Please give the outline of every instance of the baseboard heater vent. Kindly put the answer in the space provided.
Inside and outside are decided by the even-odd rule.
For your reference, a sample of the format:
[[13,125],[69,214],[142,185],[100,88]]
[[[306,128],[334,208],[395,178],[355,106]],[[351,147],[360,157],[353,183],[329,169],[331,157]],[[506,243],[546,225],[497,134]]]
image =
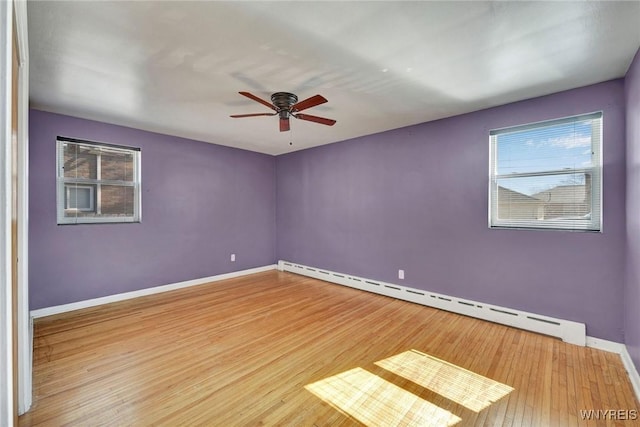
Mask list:
[[559,319],[512,309],[473,301],[383,282],[352,276],[347,274],[322,270],[285,261],[279,261],[278,270],[295,273],[346,286],[424,305],[493,322],[515,327],[560,338],[566,342],[583,346],[586,345],[586,329],[585,324],[567,320]]

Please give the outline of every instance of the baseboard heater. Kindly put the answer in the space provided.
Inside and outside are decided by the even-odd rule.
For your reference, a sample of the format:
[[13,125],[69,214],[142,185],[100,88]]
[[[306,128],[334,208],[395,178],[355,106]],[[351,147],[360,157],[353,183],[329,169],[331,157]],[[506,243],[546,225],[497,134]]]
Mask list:
[[329,282],[383,295],[484,320],[506,325],[559,338],[568,343],[586,346],[586,324],[526,312],[436,293],[423,290],[350,275],[298,264],[286,261],[278,261],[278,270],[299,274]]

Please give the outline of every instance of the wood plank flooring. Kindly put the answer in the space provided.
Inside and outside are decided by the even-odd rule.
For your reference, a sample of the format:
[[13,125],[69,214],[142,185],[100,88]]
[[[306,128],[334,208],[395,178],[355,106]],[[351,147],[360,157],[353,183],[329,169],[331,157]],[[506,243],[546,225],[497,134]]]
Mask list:
[[[34,354],[34,404],[32,410],[19,418],[19,426],[148,426],[251,426],[260,425],[303,426],[400,425],[445,426],[640,426],[639,420],[581,420],[580,410],[640,410],[621,360],[612,353],[566,344],[560,340],[332,284],[289,273],[271,271],[35,320]],[[490,394],[498,384],[501,398]]]

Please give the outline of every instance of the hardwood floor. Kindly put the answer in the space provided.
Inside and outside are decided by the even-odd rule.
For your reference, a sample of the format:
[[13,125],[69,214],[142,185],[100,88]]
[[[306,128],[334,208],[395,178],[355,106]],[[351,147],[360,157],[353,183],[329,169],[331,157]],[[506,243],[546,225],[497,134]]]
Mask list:
[[640,410],[620,358],[615,354],[568,344],[552,338],[287,273],[267,272],[39,319],[35,323],[34,364],[34,404],[32,410],[18,419],[21,426],[178,425],[237,426],[270,425],[296,426],[401,425],[514,426],[640,425],[640,421],[582,421],[579,410]]

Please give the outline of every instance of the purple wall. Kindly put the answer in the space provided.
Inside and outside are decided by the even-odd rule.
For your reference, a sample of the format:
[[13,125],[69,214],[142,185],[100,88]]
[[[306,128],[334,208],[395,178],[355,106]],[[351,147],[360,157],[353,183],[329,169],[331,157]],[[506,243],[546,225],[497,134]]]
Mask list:
[[[586,323],[589,336],[622,342],[624,270],[625,214],[625,144],[624,81],[617,80],[455,117],[373,135],[277,157],[277,257],[281,259],[480,301]],[[604,217],[603,233],[548,231],[494,230],[488,229],[488,158],[490,129],[598,111],[604,111],[603,175]],[[405,269],[405,281],[397,279],[397,269]]]
[[[30,117],[30,308],[35,309],[265,265],[282,259],[585,323],[588,335],[620,342],[626,325],[626,341],[637,365],[640,354],[638,306],[640,291],[640,267],[631,262],[640,255],[640,222],[631,214],[640,209],[640,173],[638,57],[625,81],[617,80],[495,108],[275,157],[34,110]],[[488,133],[490,129],[590,112],[604,111],[604,233],[548,231],[492,230],[487,228]],[[63,226],[56,225],[55,198],[55,139],[59,135],[142,147],[143,223]],[[625,93],[626,97],[629,166],[625,177]],[[625,241],[628,245],[626,317],[620,306],[625,297]],[[629,220],[625,229],[625,179],[629,179]],[[405,269],[406,280],[397,280],[397,269]],[[229,262],[230,253],[237,253],[237,263]]]
[[[32,110],[30,116],[30,298],[32,309],[51,306],[265,265],[275,263],[275,159],[271,156],[55,114]],[[56,225],[56,139],[58,135],[104,142],[142,147],[142,222],[137,224],[114,224]],[[237,262],[230,263],[230,253],[237,253]]]
[[624,298],[625,304],[625,342],[636,367],[640,372],[640,50],[639,50],[625,78],[626,110],[627,185],[627,204],[626,208],[627,234],[627,278]]

